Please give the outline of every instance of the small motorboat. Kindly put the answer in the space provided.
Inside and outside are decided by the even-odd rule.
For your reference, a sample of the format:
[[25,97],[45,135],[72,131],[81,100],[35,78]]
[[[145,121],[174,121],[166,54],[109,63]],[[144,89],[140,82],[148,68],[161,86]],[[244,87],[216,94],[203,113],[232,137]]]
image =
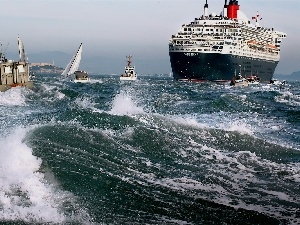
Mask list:
[[258,76],[252,75],[247,77],[247,82],[248,80],[249,85],[256,85],[260,83],[260,78]]
[[249,86],[249,84],[248,80],[240,75],[236,75],[238,76],[234,76],[231,81],[230,84],[232,86]]
[[284,85],[286,84],[286,81],[285,80],[281,81],[277,80],[279,79],[272,78],[269,83],[271,85],[281,85],[279,86]]

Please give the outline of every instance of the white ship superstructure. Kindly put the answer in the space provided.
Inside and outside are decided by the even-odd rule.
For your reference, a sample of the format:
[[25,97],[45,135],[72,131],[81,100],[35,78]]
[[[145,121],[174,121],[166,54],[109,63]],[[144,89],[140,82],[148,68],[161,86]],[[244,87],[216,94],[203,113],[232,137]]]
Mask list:
[[[223,12],[219,15],[212,13],[208,15],[208,6],[207,1],[204,7],[204,15],[199,18],[195,18],[195,20],[189,24],[183,24],[178,33],[172,36],[169,43],[169,49],[171,65],[175,79],[223,80],[228,80],[236,72],[241,73],[242,76],[255,74],[260,76],[264,80],[269,80],[273,75],[276,66],[280,58],[280,48],[282,39],[286,37],[285,33],[274,30],[274,28],[265,28],[259,25],[260,17],[258,13],[250,21],[241,10],[237,0],[230,0],[228,6],[226,0],[224,5]],[[252,20],[255,20],[253,24]]]
[[135,67],[131,65],[131,60],[132,56],[130,55],[125,57],[129,60],[127,60],[127,67],[126,65],[125,70],[123,74],[121,74],[120,79],[121,80],[136,80],[137,78],[137,73],[135,71]]

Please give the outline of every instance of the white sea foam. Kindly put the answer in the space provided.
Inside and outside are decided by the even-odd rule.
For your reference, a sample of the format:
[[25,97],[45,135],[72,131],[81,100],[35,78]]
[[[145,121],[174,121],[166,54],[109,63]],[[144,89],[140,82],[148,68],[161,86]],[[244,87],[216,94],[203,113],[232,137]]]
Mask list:
[[228,131],[236,131],[242,134],[246,134],[253,135],[254,133],[252,126],[251,127],[250,122],[249,120],[248,122],[246,118],[240,118],[236,119],[235,120],[234,115],[226,115],[215,113],[211,114],[203,114],[199,117],[189,115],[172,117],[173,120],[178,123],[194,127],[203,128],[207,128],[220,129]]
[[190,116],[184,117],[186,118],[177,116],[176,117],[172,116],[174,117],[171,117],[174,121],[180,124],[191,126],[193,127],[204,128],[208,126],[207,123],[200,123],[197,119]]
[[93,84],[98,83],[104,83],[104,81],[99,79],[94,79],[92,77],[89,83]]
[[222,127],[223,129],[229,131],[236,131],[242,134],[246,134],[253,135],[253,131],[250,124],[244,119],[239,119],[237,120],[229,120],[227,124],[224,124],[223,122]]
[[41,88],[42,88],[44,92],[48,92],[52,90],[57,88],[57,86],[48,84],[49,83],[45,84],[47,83],[43,83],[41,86]]
[[95,107],[95,103],[89,98],[85,97],[80,97],[75,100],[75,103],[80,107],[86,109],[90,109],[94,112],[103,112],[103,111],[98,109],[98,108]]
[[280,95],[275,97],[275,101],[277,102],[286,104],[292,106],[300,106],[300,97],[299,95],[295,95],[289,91],[285,91],[280,93],[282,94]]
[[66,95],[60,92],[61,91],[56,91],[55,94],[56,98],[59,99],[63,99],[65,96]]
[[119,93],[121,94],[117,94],[114,99],[112,104],[112,108],[109,113],[116,115],[129,115],[140,114],[144,113],[144,111],[142,107],[138,107],[136,103],[132,98],[131,96],[125,93]]
[[7,137],[0,139],[0,220],[20,220],[30,222],[35,221],[44,222],[59,223],[65,220],[64,215],[59,210],[59,204],[55,200],[55,199],[52,187],[45,182],[43,173],[38,172],[41,165],[41,160],[32,154],[32,150],[21,141],[25,136],[25,129],[17,129],[16,131]]
[[[57,86],[51,85],[47,83],[48,84],[42,84],[41,87],[41,91],[44,93],[49,93],[49,94],[48,98],[45,98],[44,96],[44,100],[51,101],[51,102],[57,99],[60,99],[58,100],[65,98],[65,94],[64,94],[59,90],[57,90]],[[56,81],[55,83],[57,83]]]
[[286,194],[282,192],[275,191],[261,190],[263,192],[274,196],[278,198],[279,199],[291,202],[294,202],[293,198]]
[[25,105],[25,101],[26,99],[23,93],[22,92],[22,88],[20,87],[15,87],[17,88],[12,88],[4,92],[0,92],[0,105],[15,106],[21,106]]

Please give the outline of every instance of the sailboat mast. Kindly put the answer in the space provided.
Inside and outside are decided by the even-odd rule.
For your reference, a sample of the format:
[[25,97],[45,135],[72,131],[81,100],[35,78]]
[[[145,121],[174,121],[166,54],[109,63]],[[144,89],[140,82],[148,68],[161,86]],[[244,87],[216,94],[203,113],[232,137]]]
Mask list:
[[19,62],[26,62],[26,57],[25,53],[24,46],[20,38],[18,36],[18,41],[19,55]]

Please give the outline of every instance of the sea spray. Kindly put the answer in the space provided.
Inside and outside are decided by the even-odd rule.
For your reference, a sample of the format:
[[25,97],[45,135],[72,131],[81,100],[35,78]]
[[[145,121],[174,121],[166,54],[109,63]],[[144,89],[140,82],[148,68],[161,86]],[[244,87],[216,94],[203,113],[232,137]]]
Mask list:
[[26,134],[26,130],[19,128],[14,131],[11,135],[0,139],[0,220],[17,220],[29,222],[41,222],[50,223],[48,222],[58,223],[62,222],[66,219],[59,209],[59,203],[55,201],[54,193],[51,186],[44,179],[44,175],[39,172],[41,165],[41,160],[33,155],[32,150],[22,141]]

